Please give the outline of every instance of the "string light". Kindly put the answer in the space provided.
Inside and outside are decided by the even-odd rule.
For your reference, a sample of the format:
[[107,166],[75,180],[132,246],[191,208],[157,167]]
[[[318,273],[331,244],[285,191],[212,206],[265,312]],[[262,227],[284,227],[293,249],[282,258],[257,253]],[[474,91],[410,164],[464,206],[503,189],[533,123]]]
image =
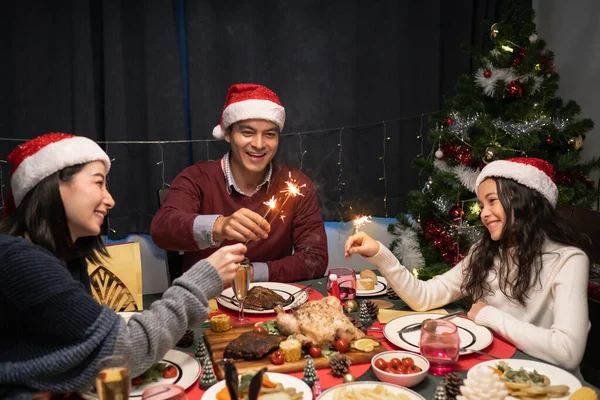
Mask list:
[[303,164],[304,156],[305,155],[307,151],[305,150],[303,150],[302,135],[298,135],[299,139],[300,155],[301,156],[300,163],[300,169],[302,172],[303,168]]
[[342,208],[344,208],[343,199],[343,189],[345,184],[342,180],[342,175],[343,171],[342,164],[343,140],[343,134],[344,128],[342,127],[339,132],[338,151],[338,167],[339,169],[337,182],[338,184],[339,197],[338,208],[338,213],[341,221],[343,222]]
[[384,195],[383,199],[384,207],[384,214],[386,218],[388,217],[387,204],[387,185],[386,162],[386,142],[391,139],[387,135],[387,126],[384,120],[383,123],[383,153],[381,157],[383,172],[383,180],[384,186]]
[[164,157],[164,153],[163,148],[161,143],[158,143],[159,146],[161,158],[157,165],[161,165],[161,174],[162,184],[162,188],[167,188],[171,186],[165,182],[165,170]]

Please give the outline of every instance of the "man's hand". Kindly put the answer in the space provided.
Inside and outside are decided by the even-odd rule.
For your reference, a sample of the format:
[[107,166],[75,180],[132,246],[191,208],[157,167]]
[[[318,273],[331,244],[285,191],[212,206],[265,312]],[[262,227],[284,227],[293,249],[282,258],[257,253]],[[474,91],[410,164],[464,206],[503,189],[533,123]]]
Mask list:
[[477,315],[481,309],[487,306],[487,303],[486,303],[482,301],[477,301],[479,302],[474,303],[468,313],[468,318],[472,320],[473,321],[475,321]]
[[241,208],[230,216],[226,217],[222,216],[218,217],[213,226],[213,240],[217,242],[224,239],[237,241],[245,243],[251,240],[257,240],[267,238],[270,231],[270,224],[260,215],[246,208]]

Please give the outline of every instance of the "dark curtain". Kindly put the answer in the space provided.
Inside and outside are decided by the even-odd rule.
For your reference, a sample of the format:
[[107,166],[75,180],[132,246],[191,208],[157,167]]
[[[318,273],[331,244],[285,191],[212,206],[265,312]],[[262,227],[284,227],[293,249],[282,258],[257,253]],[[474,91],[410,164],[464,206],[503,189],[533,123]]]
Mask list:
[[[0,156],[2,160],[19,142],[6,139],[28,139],[49,131],[73,132],[100,141],[114,160],[108,184],[117,204],[109,219],[111,237],[123,237],[132,232],[147,232],[158,205],[157,191],[193,161],[220,158],[228,148],[225,142],[163,143],[118,143],[122,141],[161,141],[210,140],[213,127],[218,123],[227,88],[235,82],[256,82],[272,88],[281,98],[288,114],[278,158],[300,168],[316,183],[324,217],[328,220],[349,219],[356,213],[393,216],[403,211],[407,192],[416,187],[419,178],[410,165],[413,158],[428,148],[418,135],[427,131],[427,113],[440,109],[441,95],[452,94],[458,75],[473,70],[471,58],[460,50],[461,43],[480,48],[489,32],[482,20],[497,21],[501,0],[474,0],[374,1],[349,0],[313,1],[265,0],[261,2],[158,0],[91,0],[33,1],[3,3],[0,21],[3,61],[0,65]],[[3,194],[8,188],[8,168],[2,163]]]

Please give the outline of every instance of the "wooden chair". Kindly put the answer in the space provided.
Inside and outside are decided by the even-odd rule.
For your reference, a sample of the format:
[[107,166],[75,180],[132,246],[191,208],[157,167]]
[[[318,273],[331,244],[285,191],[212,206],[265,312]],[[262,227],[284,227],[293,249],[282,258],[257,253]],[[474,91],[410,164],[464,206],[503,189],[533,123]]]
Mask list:
[[[169,286],[172,284],[173,280],[181,276],[183,272],[182,268],[183,262],[183,254],[178,251],[173,251],[165,250],[165,259],[167,270],[167,278]],[[169,189],[168,188],[158,189],[158,193],[159,207],[163,203],[165,199]]]
[[143,309],[142,288],[141,255],[139,243],[125,243],[105,247],[109,254],[109,258],[101,257],[101,263],[94,263],[88,262],[88,270],[93,298],[97,301],[108,306],[118,312],[125,311],[138,311]]

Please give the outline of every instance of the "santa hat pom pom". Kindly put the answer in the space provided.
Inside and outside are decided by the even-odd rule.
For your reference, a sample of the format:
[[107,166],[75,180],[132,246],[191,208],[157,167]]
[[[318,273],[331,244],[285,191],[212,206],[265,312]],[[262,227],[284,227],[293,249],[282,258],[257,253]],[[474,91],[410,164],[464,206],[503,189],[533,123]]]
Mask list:
[[220,125],[216,125],[213,129],[213,131],[212,133],[214,138],[218,140],[220,140],[224,138],[224,132]]

